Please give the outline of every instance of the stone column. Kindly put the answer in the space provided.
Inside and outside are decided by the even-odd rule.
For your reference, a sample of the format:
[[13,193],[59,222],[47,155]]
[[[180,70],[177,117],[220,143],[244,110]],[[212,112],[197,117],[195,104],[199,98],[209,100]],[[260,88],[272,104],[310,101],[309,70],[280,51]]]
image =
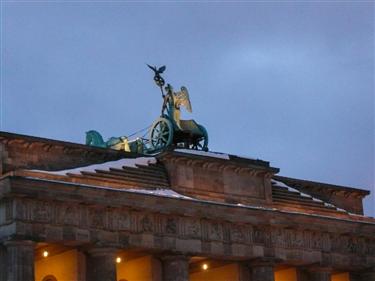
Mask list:
[[86,254],[80,250],[77,250],[77,281],[85,281],[87,280],[86,275],[87,266],[86,265]]
[[35,244],[31,241],[6,241],[4,244],[6,248],[6,265],[7,269],[6,272],[8,281],[26,281],[24,280],[33,281],[34,279],[34,248]]
[[349,275],[349,281],[362,281],[362,279],[360,273],[354,272],[350,272]]
[[6,274],[7,265],[6,260],[6,250],[5,246],[4,246],[0,244],[0,281],[7,281]]
[[373,270],[369,270],[371,271],[359,272],[350,272],[349,275],[349,280],[352,281],[375,281],[375,271]]
[[239,262],[238,265],[238,274],[239,276],[238,281],[247,281],[251,280],[251,274],[249,266],[247,262]]
[[91,249],[88,253],[86,261],[86,271],[87,281],[117,281],[116,270],[116,260],[115,262],[116,254],[116,249],[110,248],[94,248],[96,249]]
[[251,262],[250,263],[251,281],[274,281],[274,267],[276,262],[274,258],[261,258],[263,259],[258,259]]
[[161,260],[154,256],[152,256],[151,261],[151,280],[149,281],[163,281],[162,270],[162,265]]
[[362,277],[361,281],[375,281],[375,271],[368,271],[368,272],[361,274],[361,279]]
[[188,281],[189,279],[189,259],[187,256],[181,255],[175,254],[177,255],[167,255],[163,256],[160,258],[162,262],[162,271],[163,281]]
[[298,268],[297,266],[296,271],[296,277],[297,281],[309,281],[308,271],[303,268]]

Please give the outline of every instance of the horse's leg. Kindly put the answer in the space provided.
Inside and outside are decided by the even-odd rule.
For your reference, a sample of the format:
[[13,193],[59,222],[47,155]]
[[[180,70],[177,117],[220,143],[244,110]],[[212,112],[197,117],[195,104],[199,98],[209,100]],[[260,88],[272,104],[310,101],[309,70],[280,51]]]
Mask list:
[[198,126],[202,133],[204,138],[204,141],[202,149],[204,151],[208,151],[208,135],[207,131],[204,126],[203,126],[199,124],[198,125]]

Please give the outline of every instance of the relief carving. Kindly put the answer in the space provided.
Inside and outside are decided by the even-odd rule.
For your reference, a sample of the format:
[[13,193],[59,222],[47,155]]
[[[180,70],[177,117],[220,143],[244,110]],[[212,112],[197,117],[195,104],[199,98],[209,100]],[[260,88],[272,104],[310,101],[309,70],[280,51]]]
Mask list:
[[322,235],[319,233],[314,232],[313,234],[312,232],[311,247],[311,248],[316,249],[318,250],[323,248],[323,246]]
[[26,200],[17,200],[16,207],[16,216],[18,219],[27,220],[31,220],[32,218],[32,201]]
[[303,233],[300,231],[294,231],[292,232],[291,233],[291,246],[294,247],[299,248],[304,247],[304,240]]
[[201,230],[201,224],[199,219],[193,219],[187,218],[185,219],[184,220],[184,234],[189,237],[194,238],[201,238],[202,233]]
[[267,248],[268,247],[272,246],[272,236],[271,238],[272,229],[270,228],[264,228],[263,232],[264,234],[264,244]]
[[168,234],[177,234],[177,219],[173,218],[167,218],[166,222],[165,231]]
[[357,243],[357,253],[361,254],[365,254],[366,250],[366,246],[365,239],[363,238],[358,238]]
[[263,229],[256,227],[254,227],[253,233],[253,237],[254,243],[259,244],[263,244],[264,242],[264,233]]
[[340,237],[337,235],[331,234],[330,236],[331,246],[331,250],[334,252],[339,252],[340,246]]
[[143,232],[152,232],[153,230],[153,223],[149,216],[150,215],[145,215],[141,218],[140,223],[140,230]]
[[304,247],[307,249],[311,249],[313,246],[313,241],[312,243],[313,237],[313,232],[309,231],[303,231],[304,241]]
[[100,209],[91,209],[89,212],[89,216],[90,226],[94,228],[104,228],[105,224],[105,218],[106,212]]
[[[268,246],[301,249],[312,249],[325,252],[332,252],[348,254],[367,254],[375,257],[375,240],[367,238],[344,235],[289,229],[244,225],[227,222],[223,223],[219,222],[188,217],[168,216],[164,214],[155,215],[121,209],[111,209],[105,210],[82,205],[71,205],[59,203],[50,204],[40,201],[24,199],[15,199],[15,210],[17,218],[27,221],[46,222],[66,226],[78,225],[82,228],[88,226],[94,228],[106,228],[112,231],[138,231],[163,234],[176,235],[180,234],[189,238],[204,240],[219,241],[248,244],[253,243]],[[5,212],[6,218],[10,218],[13,210],[11,203],[5,202]]]
[[355,240],[355,238],[351,237],[348,239],[347,250],[349,253],[353,253],[357,252],[357,244]]
[[33,208],[32,219],[39,222],[48,222],[50,218],[50,211],[49,204],[46,202],[41,203],[43,204],[34,204]]
[[130,228],[130,215],[128,212],[124,211],[120,211],[115,214],[117,214],[116,218],[117,222],[117,226],[118,230],[129,230]]
[[327,252],[331,251],[331,241],[329,233],[323,233],[322,236],[323,245],[322,246],[322,250]]
[[65,205],[61,204],[58,206],[56,206],[56,216],[57,222],[58,224],[73,225],[77,225],[78,223],[78,210],[76,206],[70,205]]
[[222,225],[216,222],[211,222],[210,224],[209,222],[209,227],[208,238],[211,240],[222,240],[223,238],[223,232]]
[[369,239],[368,239],[366,244],[367,246],[367,253],[370,255],[375,255],[375,240]]
[[13,217],[13,202],[9,200],[8,200],[6,201],[5,202],[5,221],[11,221]]
[[230,236],[232,241],[234,242],[241,243],[245,243],[247,239],[246,238],[246,230],[244,227],[240,226],[238,226],[234,225],[234,226],[230,228]]
[[279,228],[277,229],[272,230],[272,237],[271,235],[272,244],[276,247],[285,247],[285,244],[286,236],[283,230]]

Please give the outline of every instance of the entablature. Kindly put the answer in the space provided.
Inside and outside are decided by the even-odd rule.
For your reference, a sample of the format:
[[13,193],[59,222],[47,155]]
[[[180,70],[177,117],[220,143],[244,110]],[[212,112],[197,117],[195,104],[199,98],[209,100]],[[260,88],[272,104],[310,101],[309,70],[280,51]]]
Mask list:
[[107,188],[18,177],[7,177],[2,180],[0,199],[0,225],[1,233],[7,233],[0,239],[9,239],[13,237],[26,237],[35,241],[66,243],[70,245],[80,245],[95,244],[98,240],[102,246],[125,247],[138,247],[152,250],[169,251],[179,251],[192,255],[202,255],[214,257],[224,257],[235,260],[261,258],[272,252],[275,257],[292,263],[297,262],[308,264],[323,262],[327,254],[334,267],[358,268],[371,265],[375,258],[375,240],[373,236],[375,229],[375,220],[367,218],[358,221],[355,217],[335,218],[297,213],[290,213],[270,208],[244,207],[222,203],[151,195]]

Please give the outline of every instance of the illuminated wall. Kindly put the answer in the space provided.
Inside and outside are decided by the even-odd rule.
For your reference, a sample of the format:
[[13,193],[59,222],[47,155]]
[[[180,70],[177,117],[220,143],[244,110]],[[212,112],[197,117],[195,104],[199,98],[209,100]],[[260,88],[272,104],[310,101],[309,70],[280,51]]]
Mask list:
[[147,257],[143,257],[127,261],[125,260],[118,264],[117,265],[117,280],[124,279],[128,281],[151,281],[149,280],[156,281],[161,280],[161,276],[160,267],[157,263],[158,261],[154,259],[150,256],[145,256]]
[[191,281],[213,281],[211,280],[220,281],[228,281],[239,280],[239,269],[237,264],[230,264],[224,266],[215,268],[210,270],[204,271],[197,272],[190,274],[189,279]]
[[71,250],[66,252],[56,255],[38,260],[35,263],[35,281],[42,281],[45,276],[50,275],[55,276],[58,281],[64,281],[79,280],[78,273],[78,255],[76,250]]
[[347,273],[339,273],[341,274],[336,274],[332,275],[331,280],[332,281],[350,281],[349,276],[349,274]]
[[296,269],[294,268],[290,268],[286,269],[280,270],[275,271],[275,281],[297,281],[297,276]]

